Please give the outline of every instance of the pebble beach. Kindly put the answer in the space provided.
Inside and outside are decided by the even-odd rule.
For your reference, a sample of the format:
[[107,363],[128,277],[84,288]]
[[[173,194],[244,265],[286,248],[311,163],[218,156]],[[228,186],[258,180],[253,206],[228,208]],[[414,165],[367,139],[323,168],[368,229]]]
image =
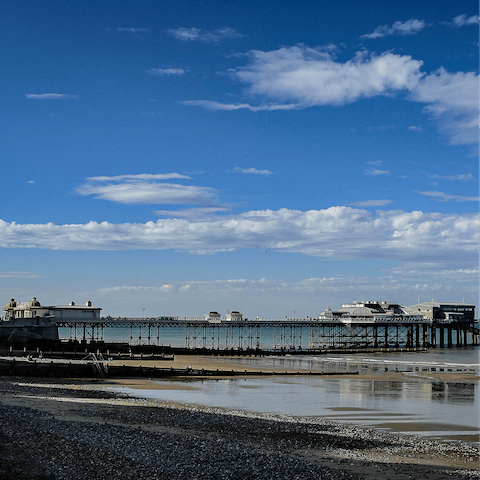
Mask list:
[[131,398],[78,382],[62,382],[55,380],[2,377],[0,381],[0,479],[154,479],[376,479],[424,479],[479,478],[479,445],[461,442],[444,442],[350,425],[317,417],[291,417],[170,403],[153,400]]

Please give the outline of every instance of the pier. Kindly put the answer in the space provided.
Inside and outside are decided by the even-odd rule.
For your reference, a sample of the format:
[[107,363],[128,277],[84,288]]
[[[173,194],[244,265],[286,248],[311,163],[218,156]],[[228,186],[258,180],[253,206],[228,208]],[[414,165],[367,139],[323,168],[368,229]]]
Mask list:
[[[415,321],[399,318],[393,322],[375,321],[369,319],[344,322],[335,321],[329,322],[316,319],[286,319],[268,320],[214,321],[191,319],[179,319],[175,317],[141,318],[116,318],[104,317],[95,321],[69,320],[57,321],[58,327],[68,328],[68,340],[86,343],[103,341],[106,329],[129,329],[129,338],[124,338],[130,345],[151,346],[163,346],[166,329],[176,328],[184,331],[184,343],[183,348],[191,350],[223,351],[228,350],[251,352],[270,349],[287,352],[315,352],[328,349],[385,348],[413,348],[450,347],[478,345],[479,333],[472,322],[450,322]],[[270,347],[264,347],[266,342]]]

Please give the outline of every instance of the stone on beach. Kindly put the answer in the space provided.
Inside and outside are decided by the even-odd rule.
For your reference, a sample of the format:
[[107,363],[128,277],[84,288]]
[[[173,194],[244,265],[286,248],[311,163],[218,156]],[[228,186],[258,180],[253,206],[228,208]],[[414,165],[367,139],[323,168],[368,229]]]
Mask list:
[[[479,446],[455,442],[446,443],[377,431],[316,418],[294,418],[269,414],[252,414],[221,409],[162,404],[158,401],[127,398],[107,392],[70,385],[29,384],[3,379],[0,383],[1,478],[48,479],[181,479],[345,479],[371,478],[388,479],[424,478],[431,479],[478,477]],[[29,460],[19,464],[18,454]]]

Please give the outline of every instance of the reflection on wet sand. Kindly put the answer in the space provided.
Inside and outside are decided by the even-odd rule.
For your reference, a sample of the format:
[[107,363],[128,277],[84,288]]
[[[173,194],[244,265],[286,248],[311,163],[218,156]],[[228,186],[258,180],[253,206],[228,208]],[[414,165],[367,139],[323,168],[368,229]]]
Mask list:
[[[217,368],[234,369],[241,372],[248,369],[279,372],[273,377],[202,378],[186,380],[177,379],[151,382],[156,390],[151,390],[146,381],[142,386],[124,389],[121,380],[114,382],[122,392],[141,397],[154,398],[164,401],[218,407],[264,413],[277,413],[292,416],[320,416],[366,426],[445,439],[455,439],[470,442],[479,442],[479,413],[480,409],[478,365],[468,362],[461,364],[445,363],[441,357],[421,363],[421,357],[397,358],[341,358],[319,359],[291,357],[255,357],[229,358],[212,356],[197,358],[193,357],[175,358],[181,365],[186,362],[199,368]],[[345,372],[357,368],[361,374],[352,376],[281,376],[281,371],[338,371],[341,367]],[[424,370],[423,364],[430,364],[429,371]]]

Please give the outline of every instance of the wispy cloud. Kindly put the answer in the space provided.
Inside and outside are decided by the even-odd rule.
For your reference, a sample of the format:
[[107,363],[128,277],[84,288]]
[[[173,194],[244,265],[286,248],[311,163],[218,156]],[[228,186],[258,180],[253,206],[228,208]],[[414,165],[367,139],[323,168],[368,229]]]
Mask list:
[[153,75],[164,76],[181,75],[185,74],[185,70],[180,68],[169,68],[165,69],[157,68],[152,68],[146,71],[146,72]]
[[171,218],[175,218],[179,217],[186,218],[197,218],[211,215],[220,212],[227,212],[229,208],[225,207],[198,207],[196,208],[190,208],[178,210],[159,210],[154,212],[154,214],[164,217]]
[[190,28],[182,27],[175,29],[168,29],[167,32],[170,36],[185,42],[194,41],[209,42],[218,42],[227,39],[234,39],[242,37],[244,36],[233,29],[234,28],[226,27],[210,31],[203,31],[200,29],[193,27]]
[[190,179],[192,177],[177,173],[169,173],[167,174],[131,174],[112,176],[100,176],[88,177],[85,179],[89,181],[102,182],[113,182],[125,180],[157,180],[180,179]]
[[417,126],[411,125],[413,126],[409,126],[408,129],[412,131],[418,132],[423,131],[423,128],[421,126]]
[[386,175],[390,175],[390,172],[386,170],[372,169],[365,172],[365,175],[376,176]]
[[393,203],[393,200],[381,199],[379,200],[370,200],[354,202],[349,204],[349,205],[363,208],[366,207],[376,207],[385,206],[389,205]]
[[[296,317],[315,316],[328,306],[335,308],[347,299],[375,298],[392,299],[407,304],[416,303],[419,295],[421,299],[442,298],[460,298],[467,293],[474,299],[478,273],[477,269],[434,269],[428,264],[417,263],[405,264],[389,269],[374,277],[349,274],[328,275],[297,280],[273,278],[258,278],[254,279],[232,278],[211,280],[160,281],[156,284],[142,285],[117,283],[97,289],[93,297],[103,299],[102,304],[106,307],[109,301],[114,306],[112,315],[123,314],[134,304],[139,305],[139,299],[144,299],[145,304],[157,306],[150,309],[172,312],[176,314],[193,316],[213,308],[222,313],[228,308],[236,308],[249,318],[259,316],[265,318],[284,318],[285,314],[292,315],[292,304],[298,308]],[[300,297],[301,305],[296,303]]]
[[266,170],[259,170],[255,168],[251,167],[252,168],[243,168],[236,166],[233,170],[234,173],[250,174],[259,175],[269,175],[273,173],[272,171]]
[[126,204],[179,204],[202,205],[211,205],[216,203],[216,190],[208,187],[188,186],[164,182],[158,180],[177,179],[187,179],[191,177],[175,173],[170,174],[154,174],[122,175],[111,177],[90,177],[86,179],[86,183],[75,190],[78,194],[87,196],[92,195],[96,198]]
[[439,121],[440,126],[450,137],[451,144],[467,144],[478,143],[478,129],[479,125],[478,108],[479,97],[478,88],[478,75],[474,72],[459,72],[453,73],[447,72],[443,67],[435,72],[422,78],[415,87],[411,89],[411,100],[427,104],[424,111]]
[[459,28],[460,27],[472,25],[478,25],[479,23],[479,19],[480,17],[477,15],[470,16],[470,18],[467,14],[463,14],[457,16],[453,18],[451,22],[445,22],[447,25]]
[[389,26],[389,25],[378,26],[372,33],[363,35],[359,38],[368,39],[374,39],[392,35],[400,35],[404,36],[409,35],[413,35],[417,33],[423,29],[426,25],[425,21],[416,19],[411,19],[405,22],[396,21],[393,25]]
[[76,99],[77,95],[68,94],[48,93],[44,93],[42,94],[25,94],[25,97],[29,99],[44,100],[53,100],[72,99]]
[[145,33],[149,32],[149,29],[147,28],[138,28],[124,27],[120,27],[115,29],[117,32],[136,33]]
[[301,211],[288,209],[251,211],[240,214],[215,216],[195,219],[179,218],[160,219],[155,222],[114,224],[109,222],[59,225],[49,224],[22,224],[0,221],[0,246],[7,248],[39,248],[67,250],[121,250],[140,249],[163,250],[171,249],[199,254],[208,254],[243,249],[266,249],[278,252],[299,253],[312,256],[342,260],[355,259],[378,259],[401,262],[423,262],[439,268],[470,268],[478,263],[479,243],[479,214],[450,214],[378,210],[374,213],[364,209],[338,206],[322,210]]
[[471,201],[476,202],[480,202],[480,197],[476,196],[449,195],[443,192],[437,191],[415,191],[424,196],[426,196],[438,201],[449,202],[451,201],[456,202],[469,202]]
[[337,61],[327,52],[303,46],[292,46],[269,52],[253,51],[249,53],[251,60],[249,65],[231,71],[232,75],[249,85],[248,92],[253,95],[269,97],[281,102],[290,103],[303,108],[316,105],[338,105],[351,103],[359,99],[391,94],[398,91],[412,89],[422,75],[420,71],[423,62],[415,60],[406,55],[397,55],[389,52],[378,56],[364,52],[359,52],[350,60],[343,63]]
[[31,278],[40,278],[40,275],[36,274],[33,274],[29,272],[17,271],[13,271],[1,272],[0,270],[0,279],[10,279]]
[[470,173],[466,174],[447,175],[443,175],[433,174],[429,175],[429,178],[443,180],[455,180],[468,182],[471,181],[479,181]]
[[247,109],[251,111],[296,110],[315,106],[348,104],[366,98],[407,94],[408,100],[426,104],[424,111],[432,116],[450,137],[452,144],[478,144],[478,80],[476,72],[464,72],[450,73],[442,68],[430,74],[422,72],[423,61],[416,60],[407,55],[399,55],[389,52],[377,55],[362,51],[346,62],[338,62],[332,53],[323,49],[315,49],[300,45],[267,52],[254,50],[248,53],[250,64],[228,71],[232,76],[248,85],[245,93],[250,97],[259,99],[258,106],[251,103],[226,104],[207,100],[190,100],[181,103],[188,105],[196,105],[212,110],[231,110]]
[[181,104],[189,106],[198,106],[203,107],[207,109],[216,111],[221,110],[228,111],[232,111],[244,109],[249,110],[254,112],[263,111],[288,110],[293,110],[303,108],[295,105],[289,104],[281,105],[283,104],[270,104],[255,106],[253,106],[247,103],[235,104],[227,104],[219,102],[206,100],[188,100],[184,101],[180,101]]

